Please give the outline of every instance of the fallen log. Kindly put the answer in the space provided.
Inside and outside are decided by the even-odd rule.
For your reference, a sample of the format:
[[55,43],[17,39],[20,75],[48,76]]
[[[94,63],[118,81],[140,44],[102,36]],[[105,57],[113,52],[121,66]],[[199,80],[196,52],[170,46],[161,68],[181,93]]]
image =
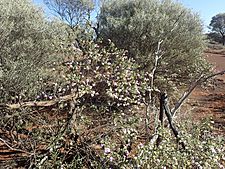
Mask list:
[[74,93],[72,94],[60,97],[56,99],[47,101],[35,101],[25,102],[14,104],[1,104],[0,107],[6,108],[9,109],[17,109],[25,107],[48,107],[56,105],[56,104],[69,101],[73,99],[75,99],[79,96],[78,95]]

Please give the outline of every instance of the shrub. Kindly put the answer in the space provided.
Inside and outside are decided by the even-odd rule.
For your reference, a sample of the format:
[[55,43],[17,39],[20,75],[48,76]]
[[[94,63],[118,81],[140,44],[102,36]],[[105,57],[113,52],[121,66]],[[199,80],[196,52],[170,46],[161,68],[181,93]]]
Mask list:
[[59,45],[58,41],[61,35],[56,34],[63,31],[56,30],[60,28],[55,27],[57,23],[48,21],[44,17],[43,12],[38,8],[33,5],[31,1],[25,0],[20,0],[16,1],[12,0],[4,0],[0,2],[0,36],[1,40],[0,45],[1,46],[0,51],[0,68],[1,72],[0,79],[0,85],[1,101],[5,101],[11,99],[12,95],[18,98],[23,96],[30,97],[34,95],[40,87],[40,85],[38,85],[38,81],[43,78],[43,73],[47,67],[56,59],[54,53]]
[[66,81],[70,81],[70,84],[75,88],[77,87],[82,102],[87,105],[100,107],[108,109],[107,111],[110,111],[109,108],[130,107],[128,106],[137,105],[143,103],[145,93],[148,89],[148,80],[144,74],[144,73],[138,70],[138,66],[133,59],[127,57],[126,51],[116,48],[113,43],[109,42],[109,45],[104,47],[100,44],[96,44],[92,41],[83,41],[82,47],[83,45],[85,48],[85,54],[80,53],[80,55],[76,54],[76,57],[67,64]]
[[99,17],[100,31],[100,36],[104,39],[111,39],[114,44],[119,48],[127,49],[130,57],[134,58],[143,70],[147,71],[151,71],[153,67],[155,59],[155,53],[157,50],[157,45],[160,40],[163,40],[160,50],[162,57],[159,61],[157,72],[158,83],[165,86],[170,81],[187,84],[190,79],[208,69],[208,66],[202,57],[202,53],[204,45],[202,30],[202,25],[198,15],[187,9],[180,4],[169,0],[162,1],[154,0],[124,0],[120,1],[116,0],[104,1]]
[[[105,139],[104,145],[111,150],[110,152],[101,156],[104,160],[108,162],[108,167],[112,167],[129,168],[144,168],[148,169],[153,168],[220,168],[223,166],[224,152],[225,150],[223,145],[224,143],[224,138],[216,136],[211,133],[211,125],[208,120],[201,123],[195,124],[191,124],[190,122],[181,125],[182,129],[182,133],[181,140],[185,142],[186,146],[186,150],[181,149],[176,142],[173,135],[167,128],[161,129],[159,133],[162,137],[162,141],[158,147],[150,142],[145,144],[144,144],[139,140],[136,139],[136,143],[134,142],[132,143],[136,145],[131,147],[136,150],[129,151],[129,144],[125,145],[122,149],[115,147],[119,147],[114,141],[109,139]],[[121,128],[127,131],[135,131],[134,124],[133,125],[125,128]],[[123,138],[127,136],[133,132],[124,132],[122,135]]]
[[[76,168],[80,168],[84,167],[91,168],[144,168],[148,169],[153,168],[222,168],[224,163],[224,154],[225,150],[223,145],[225,140],[222,136],[212,135],[212,127],[209,121],[195,124],[188,122],[179,126],[182,130],[181,140],[185,142],[186,148],[185,150],[180,147],[170,130],[168,128],[160,129],[158,133],[161,135],[162,140],[159,146],[156,145],[146,140],[142,140],[140,136],[141,136],[140,126],[141,122],[139,117],[135,115],[133,116],[121,114],[114,119],[112,119],[111,125],[107,127],[104,124],[104,133],[103,135],[98,132],[98,136],[92,137],[94,139],[86,138],[80,134],[79,142],[72,137],[70,144],[64,139],[70,137],[70,135],[65,135],[59,138],[55,144],[47,154],[48,155],[39,155],[36,162],[39,163],[45,159],[44,163],[42,163],[42,167],[47,167],[51,166],[69,168],[73,167]],[[64,154],[64,150],[70,152]]]

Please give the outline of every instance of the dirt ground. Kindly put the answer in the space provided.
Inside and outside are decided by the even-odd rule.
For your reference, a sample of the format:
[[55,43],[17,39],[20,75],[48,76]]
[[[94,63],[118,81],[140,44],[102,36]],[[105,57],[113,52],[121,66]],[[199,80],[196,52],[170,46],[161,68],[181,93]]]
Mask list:
[[[213,79],[212,85],[210,85],[205,88],[198,87],[191,95],[187,103],[193,107],[194,107],[194,111],[192,112],[192,116],[193,120],[201,120],[208,117],[211,117],[214,124],[215,130],[218,134],[222,134],[225,135],[225,75],[220,75],[222,76],[218,76]],[[208,61],[213,65],[215,73],[220,71],[225,70],[225,55],[219,54],[209,53],[205,53],[205,56]]]

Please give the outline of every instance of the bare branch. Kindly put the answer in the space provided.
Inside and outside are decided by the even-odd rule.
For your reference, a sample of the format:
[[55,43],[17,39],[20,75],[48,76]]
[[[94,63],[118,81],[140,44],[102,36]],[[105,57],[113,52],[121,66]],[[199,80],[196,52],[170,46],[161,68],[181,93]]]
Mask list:
[[1,138],[0,137],[0,141],[4,143],[5,147],[6,146],[12,151],[23,153],[31,155],[33,154],[24,150],[13,148],[13,147],[8,144],[10,143],[7,143],[7,141]]
[[0,107],[5,107],[9,109],[17,109],[25,107],[48,107],[58,104],[56,103],[71,101],[69,100],[76,99],[78,97],[77,94],[73,94],[75,93],[68,95],[67,95],[54,100],[47,101],[43,101],[35,102],[37,101],[25,102],[16,104],[12,104],[0,105]]
[[167,117],[169,124],[170,127],[173,132],[173,133],[175,136],[179,144],[179,141],[183,149],[185,149],[185,145],[184,142],[180,142],[180,137],[178,129],[174,126],[172,120],[172,116],[168,105],[168,101],[167,100],[168,98],[166,94],[167,93],[163,93],[164,97],[161,97],[165,100],[163,101],[162,101],[164,105],[163,106],[165,110],[165,113]]
[[205,76],[207,77],[201,75],[194,84],[189,87],[187,91],[185,91],[181,97],[177,102],[175,105],[175,106],[172,110],[172,117],[174,118],[177,111],[181,106],[183,103],[188,97],[197,86],[211,78],[212,78],[218,75],[222,75],[225,74],[225,70],[223,70],[223,71],[212,74],[208,76]]

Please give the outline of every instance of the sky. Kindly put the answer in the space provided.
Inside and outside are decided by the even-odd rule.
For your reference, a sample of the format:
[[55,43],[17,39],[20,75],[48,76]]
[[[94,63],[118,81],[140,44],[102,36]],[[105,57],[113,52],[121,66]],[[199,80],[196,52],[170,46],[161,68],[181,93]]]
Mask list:
[[185,6],[191,9],[199,14],[204,24],[204,30],[208,32],[207,27],[209,25],[212,18],[214,16],[219,13],[225,13],[225,0],[176,0],[181,3]]
[[[206,32],[208,31],[207,27],[210,23],[212,17],[219,13],[225,13],[225,0],[174,0],[181,3],[186,7],[191,9],[195,12],[199,13],[200,16],[203,22],[204,26],[204,31]],[[40,5],[38,6],[43,6],[45,10],[46,10],[48,14],[50,13],[48,9],[44,6],[43,0],[33,0],[34,3]]]

